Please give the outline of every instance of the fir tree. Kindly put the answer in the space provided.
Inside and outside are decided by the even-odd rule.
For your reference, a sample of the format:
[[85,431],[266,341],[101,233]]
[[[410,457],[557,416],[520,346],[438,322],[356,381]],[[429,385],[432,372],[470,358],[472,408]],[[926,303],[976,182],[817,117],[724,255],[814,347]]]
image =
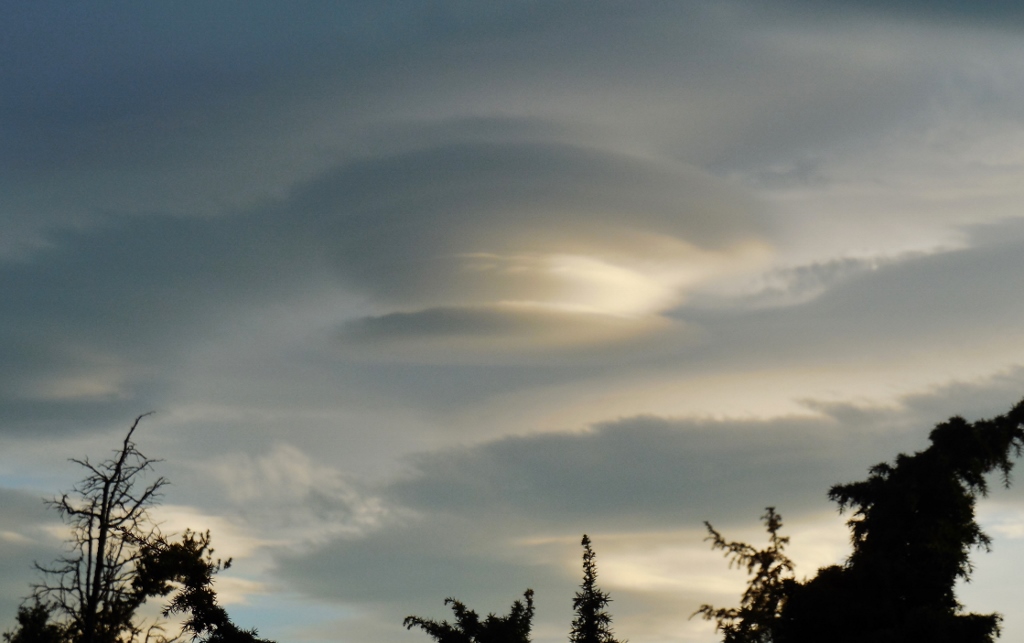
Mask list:
[[591,542],[588,536],[584,535],[581,543],[584,549],[583,558],[583,579],[578,592],[574,595],[573,605],[576,615],[572,623],[569,639],[571,643],[617,643],[610,626],[612,619],[605,609],[611,601],[609,594],[600,590],[596,585],[597,571],[595,560],[596,555],[591,546]]
[[777,627],[779,617],[793,583],[794,563],[783,552],[790,538],[779,534],[782,524],[781,517],[773,507],[768,507],[762,518],[769,536],[769,546],[760,551],[748,543],[727,541],[709,522],[705,523],[713,549],[721,549],[730,560],[730,567],[735,566],[746,569],[751,578],[741,600],[740,608],[717,608],[708,604],[702,605],[690,618],[699,614],[706,620],[716,620],[716,631],[722,631],[724,643],[771,643],[776,640],[774,633]]
[[465,604],[451,597],[445,599],[444,603],[451,606],[456,622],[440,621],[413,616],[407,616],[402,623],[409,630],[417,626],[435,639],[436,643],[530,643],[530,637],[534,612],[533,598],[534,590],[528,589],[524,594],[524,601],[515,600],[508,615],[502,616],[491,613],[483,619],[472,609],[467,608]]
[[912,640],[933,643],[993,643],[999,634],[1001,615],[965,613],[955,594],[956,582],[970,580],[972,549],[988,550],[991,541],[975,520],[975,502],[988,493],[988,475],[997,471],[1008,488],[1014,460],[1024,452],[1024,400],[1006,414],[972,423],[958,416],[936,426],[929,436],[931,446],[920,452],[898,455],[894,462],[871,466],[867,480],[833,486],[828,495],[843,511],[850,510],[853,552],[844,564],[821,568],[813,579],[799,582],[790,577],[792,564],[782,551],[789,539],[778,535],[781,522],[771,507],[764,517],[771,545],[762,551],[744,543],[727,542],[706,522],[713,545],[754,575],[739,608],[723,609],[704,604],[696,613],[717,622],[725,642],[792,643],[905,643]]
[[[796,643],[829,640],[837,643],[924,640],[934,643],[992,643],[999,634],[1000,614],[965,614],[955,595],[955,582],[970,580],[970,552],[975,549],[988,550],[991,541],[975,521],[975,501],[988,493],[987,474],[998,471],[1008,488],[1013,461],[1024,449],[1024,402],[1018,403],[1008,414],[971,423],[958,416],[938,425],[930,434],[931,446],[912,455],[900,454],[893,463],[876,464],[865,481],[833,486],[828,495],[844,510],[850,509],[853,552],[845,565],[823,568],[815,579],[793,588],[782,615],[779,640]],[[836,623],[847,624],[841,632],[835,630]]]

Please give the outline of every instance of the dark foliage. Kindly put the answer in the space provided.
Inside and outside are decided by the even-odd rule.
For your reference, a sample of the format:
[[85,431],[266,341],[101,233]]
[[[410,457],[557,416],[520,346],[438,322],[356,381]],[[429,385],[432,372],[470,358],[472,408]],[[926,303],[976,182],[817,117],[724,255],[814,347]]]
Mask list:
[[524,601],[516,600],[513,604],[508,615],[500,616],[489,614],[482,621],[475,611],[468,609],[462,602],[450,597],[445,599],[444,603],[451,606],[455,618],[454,622],[444,621],[440,622],[409,615],[402,623],[408,630],[418,626],[439,643],[529,643],[534,612],[533,599],[533,590],[529,589],[524,593]]
[[725,643],[768,643],[775,640],[774,635],[786,597],[793,583],[794,564],[783,552],[790,538],[778,535],[782,525],[781,516],[775,512],[774,507],[768,507],[762,518],[769,536],[769,546],[761,550],[743,542],[729,542],[707,522],[704,523],[709,533],[706,539],[712,541],[712,549],[722,549],[729,560],[729,566],[743,567],[752,578],[742,596],[740,608],[717,608],[708,604],[702,605],[691,617],[699,614],[706,620],[715,620],[716,630],[723,633]]
[[65,631],[51,620],[51,607],[36,600],[33,604],[19,607],[17,618],[18,625],[15,630],[3,634],[4,640],[8,643],[66,643]]
[[[990,540],[975,521],[974,509],[977,498],[988,493],[986,474],[999,470],[1004,486],[1009,486],[1013,462],[1024,446],[1024,401],[1004,415],[971,423],[957,416],[937,426],[930,434],[931,447],[912,455],[900,454],[894,464],[882,463],[871,468],[867,481],[833,486],[828,495],[844,510],[852,509],[851,527],[853,552],[844,566],[822,569],[816,578],[795,588],[785,610],[779,640],[798,642],[828,640],[840,642],[928,640],[932,643],[989,643],[998,636],[1000,615],[964,614],[953,592],[957,579],[968,580],[972,569],[969,556],[973,548],[989,548]],[[838,632],[835,623],[847,624]]]
[[268,643],[258,639],[256,630],[242,630],[231,621],[223,607],[219,605],[212,585],[215,574],[231,565],[231,560],[223,561],[213,558],[214,551],[210,546],[210,534],[186,531],[179,542],[170,542],[162,538],[146,546],[137,567],[135,586],[139,592],[149,596],[165,596],[178,588],[163,612],[164,617],[178,614],[187,615],[182,631],[193,639],[211,643]]
[[851,510],[852,553],[844,565],[822,568],[813,579],[800,583],[781,575],[793,565],[780,553],[787,540],[776,535],[781,524],[771,508],[765,518],[771,540],[770,548],[760,551],[742,543],[728,543],[708,525],[714,547],[725,550],[733,561],[755,574],[738,609],[717,609],[705,604],[697,613],[717,622],[727,642],[752,641],[783,643],[903,643],[909,641],[936,643],[992,643],[999,635],[999,614],[965,614],[954,593],[957,580],[968,580],[972,569],[969,555],[974,548],[989,548],[990,540],[975,521],[975,501],[988,492],[987,475],[998,470],[1005,486],[1009,486],[1013,460],[1024,449],[1024,400],[1007,414],[971,423],[958,416],[938,425],[930,434],[931,447],[912,455],[900,454],[893,464],[883,463],[872,467],[867,480],[834,486],[828,493],[842,511]]
[[583,579],[578,592],[574,596],[573,605],[576,615],[572,623],[569,637],[570,643],[617,643],[610,626],[612,619],[605,609],[611,601],[609,594],[600,590],[596,585],[597,571],[595,560],[596,556],[591,546],[591,542],[588,536],[584,534],[581,544],[584,548],[583,559]]

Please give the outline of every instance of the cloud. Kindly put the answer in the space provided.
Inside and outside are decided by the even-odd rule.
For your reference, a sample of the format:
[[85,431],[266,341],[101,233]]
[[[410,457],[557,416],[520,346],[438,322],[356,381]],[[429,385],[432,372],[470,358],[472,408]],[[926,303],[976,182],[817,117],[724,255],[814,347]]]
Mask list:
[[379,362],[395,361],[404,363],[449,364],[532,364],[551,363],[557,359],[574,359],[607,361],[610,348],[617,354],[658,336],[686,336],[685,329],[672,327],[681,325],[659,317],[635,319],[583,311],[567,311],[531,304],[500,304],[491,306],[433,308],[412,312],[360,318],[343,323],[338,334],[339,345],[335,353],[342,357]]
[[[851,258],[764,270],[765,240],[774,234],[749,201],[727,195],[719,182],[688,170],[573,147],[487,145],[417,152],[338,168],[283,201],[229,217],[206,219],[110,217],[104,226],[53,234],[51,246],[30,260],[0,263],[5,310],[0,317],[0,351],[7,364],[2,409],[6,431],[94,429],[163,405],[176,372],[189,368],[195,348],[216,338],[251,364],[275,344],[315,350],[332,376],[363,390],[382,385],[412,403],[447,404],[463,380],[467,398],[534,380],[537,386],[573,381],[595,362],[619,365],[598,378],[613,383],[625,364],[672,371],[678,379],[744,362],[744,370],[826,364],[836,373],[897,354],[917,354],[928,341],[931,362],[904,360],[917,374],[890,370],[889,381],[906,377],[901,393],[930,384],[937,364],[947,378],[984,375],[1015,365],[1017,301],[1011,276],[1022,271],[1014,223],[965,229],[966,248],[878,260]],[[443,376],[443,398],[416,374],[416,364],[519,364],[533,371]],[[440,181],[445,159],[453,159],[452,176],[466,178],[467,186]],[[308,360],[310,353],[293,348],[289,359]],[[245,334],[229,331],[244,318]]]
[[[713,351],[701,358],[717,361],[745,354],[748,364],[796,362],[846,359],[851,365],[864,359],[881,359],[899,354],[911,355],[922,368],[930,360],[920,354],[927,344],[935,361],[946,360],[949,380],[966,376],[983,355],[987,373],[1020,363],[1021,337],[1012,321],[1024,313],[1015,294],[1017,283],[1011,276],[1022,271],[1020,246],[1010,236],[1004,242],[926,255],[910,255],[898,261],[889,261],[840,280],[815,298],[789,306],[732,311],[681,307],[673,315],[709,330],[713,339],[703,350]],[[992,361],[998,353],[1004,359]]]
[[974,84],[963,93],[973,109],[988,105],[998,113],[1013,114],[1012,86],[973,64],[978,51],[1013,58],[1010,43],[985,32],[953,38],[925,29],[894,28],[884,13],[867,12],[857,20],[821,20],[801,2],[764,8],[743,2],[644,5],[627,12],[611,1],[586,7],[513,5],[483,9],[462,5],[358,4],[287,12],[262,1],[239,12],[229,7],[105,7],[88,13],[44,4],[16,12],[5,25],[3,53],[17,71],[6,78],[4,180],[0,217],[6,228],[2,251],[31,254],[50,228],[85,225],[110,212],[212,216],[274,200],[340,162],[468,140],[558,141],[681,160],[718,171],[755,175],[769,166],[819,165],[819,178],[834,181],[836,161],[888,149],[893,132],[927,133],[933,124],[947,122],[932,106],[950,104],[950,75]]
[[[565,145],[477,144],[440,147],[343,165],[298,188],[284,200],[228,216],[209,218],[107,216],[100,225],[50,233],[47,246],[27,258],[0,263],[5,310],[0,320],[0,349],[10,366],[3,412],[18,427],[67,425],[67,419],[96,417],[94,425],[158,406],[172,368],[202,338],[266,307],[305,306],[318,297],[358,292],[381,314],[359,315],[368,307],[341,308],[342,335],[381,340],[393,333],[406,339],[445,320],[479,339],[484,328],[500,342],[504,331],[538,345],[569,336],[611,341],[646,329],[656,312],[677,302],[693,284],[713,275],[756,263],[765,251],[764,228],[751,201],[692,168]],[[629,317],[645,321],[622,331]]]
[[[755,203],[733,194],[723,184],[690,168],[590,149],[551,145],[474,144],[435,148],[341,169],[307,186],[281,207],[310,217],[334,245],[324,249],[342,281],[369,295],[389,312],[343,323],[342,338],[351,341],[437,337],[442,326],[450,338],[463,332],[479,340],[484,336],[522,335],[529,330],[538,344],[547,345],[553,333],[601,339],[643,331],[657,313],[684,299],[688,290],[707,279],[757,266],[770,251]],[[622,320],[640,320],[631,330]]]
[[688,522],[699,525],[704,518],[743,520],[767,506],[785,501],[791,507],[828,508],[824,493],[835,476],[855,476],[893,449],[891,444],[877,446],[878,427],[839,425],[834,417],[814,418],[787,417],[765,421],[711,421],[640,417],[605,423],[583,433],[561,433],[508,438],[467,449],[424,454],[415,460],[416,475],[393,483],[390,490],[398,502],[422,511],[462,513],[550,525],[585,524],[588,519],[603,530],[635,527],[662,528]]
[[279,443],[266,453],[255,457],[237,454],[201,466],[225,489],[227,510],[241,519],[252,529],[264,534],[274,533],[276,538],[293,539],[292,543],[317,541],[340,535],[358,536],[376,532],[394,518],[381,500],[361,489],[336,469],[318,464],[301,451],[290,445]]
[[[419,516],[414,532],[432,520],[472,520],[484,525],[505,524],[510,538],[529,533],[573,533],[590,529],[606,532],[666,529],[698,525],[706,518],[722,524],[742,524],[771,504],[793,517],[832,509],[825,495],[831,484],[862,478],[872,464],[926,447],[929,427],[959,411],[989,416],[1003,411],[1020,387],[1021,374],[974,384],[959,384],[903,398],[897,407],[876,407],[848,404],[807,402],[817,415],[761,420],[676,419],[651,416],[628,418],[599,424],[584,432],[537,434],[502,438],[472,446],[421,453],[409,459],[410,470],[382,488],[383,501],[409,509]],[[957,405],[965,398],[975,403],[958,409]]]
[[545,255],[570,256],[593,252],[613,260],[643,250],[653,253],[652,262],[694,247],[710,251],[761,239],[767,229],[754,202],[722,182],[687,166],[638,158],[605,150],[548,144],[469,144],[442,146],[339,168],[295,192],[281,208],[312,220],[334,245],[331,257],[340,271],[377,295],[407,302],[426,299],[435,303],[464,303],[497,287],[500,299],[521,299],[523,286],[514,276],[523,270],[481,270],[487,259],[509,268]]
[[33,560],[46,564],[61,554],[60,541],[52,535],[55,516],[46,510],[41,497],[21,489],[0,488],[0,504],[4,509],[0,517],[0,611],[5,615],[14,615],[22,599],[30,593],[32,584],[41,580],[33,567]]
[[[338,540],[300,556],[286,555],[279,558],[280,574],[304,593],[324,600],[370,604],[387,603],[409,611],[430,601],[432,611],[437,609],[436,602],[449,595],[473,595],[477,601],[486,603],[513,597],[551,573],[539,565],[524,565],[501,553],[501,539],[495,539],[489,547],[479,525],[466,516],[450,516],[441,521],[411,522],[405,529],[390,529],[367,538],[346,541]],[[386,565],[381,556],[386,549],[390,560]],[[340,578],[348,579],[343,583],[335,582]]]
[[260,251],[220,222],[159,218],[113,218],[103,227],[52,235],[52,245],[29,260],[0,263],[0,294],[6,303],[0,318],[0,352],[10,367],[0,377],[5,391],[0,409],[8,432],[78,426],[85,430],[117,418],[131,417],[156,405],[172,363],[180,359],[182,349],[229,311],[260,303],[282,283],[274,278],[276,267],[262,260]]
[[688,306],[696,309],[707,308],[756,309],[792,306],[808,302],[862,273],[877,269],[884,264],[909,258],[888,259],[843,257],[827,261],[789,267],[780,267],[752,276],[748,275],[724,288],[720,287],[709,292],[698,292],[687,302]]
[[845,12],[848,17],[850,13],[861,11],[873,14],[877,18],[893,19],[921,23],[935,23],[962,27],[965,23],[996,29],[1016,29],[1024,25],[1024,17],[1019,6],[1012,2],[1003,0],[991,3],[982,10],[970,1],[956,0],[934,3],[921,0],[903,0],[896,2],[884,2],[877,0],[855,0],[851,2],[815,2],[811,3],[798,0],[789,4],[798,6],[803,11],[824,10],[830,12]]

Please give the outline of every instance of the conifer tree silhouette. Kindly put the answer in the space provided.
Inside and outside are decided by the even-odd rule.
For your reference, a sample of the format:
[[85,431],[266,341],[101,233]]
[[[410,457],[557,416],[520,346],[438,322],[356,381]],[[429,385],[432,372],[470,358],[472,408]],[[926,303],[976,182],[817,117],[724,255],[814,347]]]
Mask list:
[[178,541],[171,541],[161,536],[155,541],[145,545],[137,567],[133,584],[138,592],[147,596],[166,596],[174,592],[173,596],[162,612],[162,616],[186,615],[181,634],[190,635],[192,640],[207,643],[273,643],[258,638],[256,629],[242,629],[232,622],[224,608],[219,604],[213,587],[214,575],[231,566],[231,559],[224,561],[213,558],[210,532],[200,533],[187,529]]
[[615,639],[610,625],[613,618],[604,610],[611,601],[609,594],[599,589],[596,584],[597,570],[595,559],[596,555],[592,548],[590,538],[584,533],[581,543],[584,549],[583,556],[583,578],[579,591],[574,595],[573,606],[576,614],[571,626],[569,637],[570,643],[620,643]]
[[702,605],[690,618],[699,614],[706,620],[715,620],[717,631],[723,632],[723,643],[772,643],[780,614],[793,581],[794,564],[783,552],[790,538],[778,535],[782,525],[781,517],[773,507],[768,507],[762,518],[769,536],[769,546],[761,550],[745,543],[728,541],[706,521],[705,523],[713,549],[722,549],[729,560],[729,566],[744,568],[752,576],[742,597],[740,608],[717,608],[708,604]]
[[451,597],[445,598],[444,605],[450,605],[455,617],[455,622],[437,621],[410,615],[404,619],[403,624],[408,630],[418,626],[439,643],[529,643],[534,611],[532,588],[524,592],[524,601],[515,600],[508,615],[500,616],[490,613],[482,621],[476,612],[467,608],[464,603]]
[[850,509],[853,552],[844,565],[823,568],[812,581],[793,587],[778,628],[779,641],[801,643],[824,640],[849,643],[922,640],[931,643],[991,643],[999,635],[1000,614],[964,614],[954,592],[956,580],[969,580],[972,567],[969,556],[973,548],[989,549],[991,541],[974,519],[975,500],[988,494],[987,474],[999,469],[1004,486],[1009,486],[1013,457],[1020,456],[1024,443],[1024,400],[1005,415],[970,423],[958,415],[936,426],[929,436],[931,446],[912,455],[900,454],[894,464],[882,463],[871,468],[868,480],[833,486],[828,495],[843,511]]
[[733,561],[756,572],[738,609],[717,609],[705,604],[695,613],[716,621],[727,642],[829,643],[993,643],[999,634],[1000,614],[965,614],[954,593],[957,580],[969,580],[972,569],[970,554],[976,547],[988,551],[991,541],[975,521],[975,501],[988,493],[987,475],[997,470],[1008,488],[1014,459],[1024,451],[1024,400],[1003,415],[970,423],[958,415],[936,426],[929,435],[931,446],[911,455],[899,454],[893,463],[876,464],[865,481],[832,486],[828,497],[839,504],[840,513],[852,509],[849,525],[853,550],[845,564],[821,568],[813,579],[801,583],[780,574],[793,565],[781,552],[788,539],[777,536],[781,523],[771,507],[764,517],[772,542],[768,549],[759,551],[743,543],[729,543],[707,524],[715,548],[724,549]]

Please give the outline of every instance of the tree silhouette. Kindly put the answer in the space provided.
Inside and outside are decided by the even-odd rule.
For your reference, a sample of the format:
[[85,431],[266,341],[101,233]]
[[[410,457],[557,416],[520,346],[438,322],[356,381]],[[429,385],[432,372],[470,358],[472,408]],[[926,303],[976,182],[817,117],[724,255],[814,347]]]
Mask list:
[[135,613],[146,597],[133,586],[136,566],[144,546],[159,536],[159,530],[149,517],[149,510],[159,498],[160,491],[168,482],[160,476],[145,486],[142,479],[156,461],[146,457],[137,448],[131,437],[144,415],[136,418],[113,458],[94,465],[87,458],[70,460],[88,470],[88,475],[69,492],[48,502],[71,528],[70,553],[60,558],[51,566],[35,564],[45,579],[32,589],[35,600],[50,606],[67,639],[73,643],[111,643],[136,639],[142,632],[143,626],[135,621]]
[[138,591],[148,596],[165,596],[177,590],[162,613],[164,617],[175,615],[187,615],[182,631],[193,639],[211,643],[269,643],[257,638],[257,630],[243,630],[231,621],[225,609],[219,605],[212,585],[215,574],[230,567],[231,560],[214,559],[209,530],[202,534],[187,530],[178,542],[171,542],[162,537],[146,545],[138,564],[134,584]]
[[781,515],[776,513],[774,507],[768,507],[762,518],[769,536],[769,546],[761,550],[743,542],[729,542],[708,522],[704,523],[709,533],[706,539],[712,541],[712,549],[722,549],[729,560],[729,566],[744,568],[752,576],[742,596],[739,608],[717,608],[708,604],[702,605],[691,617],[699,614],[706,620],[715,620],[716,630],[723,633],[725,643],[769,643],[776,640],[774,635],[787,595],[793,583],[794,564],[783,552],[790,538],[778,535],[782,526]]
[[209,531],[202,535],[188,530],[177,543],[164,537],[149,515],[167,481],[162,476],[145,485],[144,477],[157,461],[142,455],[131,438],[145,414],[136,418],[113,458],[94,465],[87,459],[71,459],[89,472],[69,493],[48,501],[71,528],[70,551],[50,566],[36,564],[44,580],[33,587],[32,603],[19,607],[17,629],[3,635],[7,643],[132,643],[154,639],[167,641],[161,622],[142,622],[135,617],[139,607],[148,599],[176,592],[162,615],[187,614],[182,634],[214,643],[258,643],[255,630],[240,630],[218,604],[212,586],[213,576],[231,563],[213,559]]
[[4,640],[8,643],[61,643],[65,640],[63,629],[51,621],[51,607],[38,601],[34,601],[31,605],[26,604],[19,607],[17,618],[18,626],[12,631],[3,633]]
[[453,623],[446,621],[439,622],[410,615],[404,619],[403,624],[408,630],[418,626],[439,643],[529,643],[534,612],[532,588],[524,592],[524,601],[515,600],[507,616],[498,616],[492,613],[482,620],[475,611],[469,609],[461,602],[451,597],[445,599],[444,603],[451,606],[455,619]]
[[573,606],[576,613],[569,636],[570,643],[617,643],[610,626],[612,619],[605,609],[611,601],[609,594],[600,590],[596,585],[597,571],[595,560],[596,555],[592,549],[589,537],[584,533],[581,544],[584,548],[583,557],[583,579],[578,592],[574,595]]
[[764,517],[771,545],[761,552],[746,544],[727,542],[706,522],[714,548],[723,549],[733,562],[754,574],[738,609],[718,609],[705,604],[695,613],[716,621],[727,642],[752,641],[780,643],[904,643],[912,640],[933,643],[992,643],[999,634],[1000,614],[965,614],[954,593],[956,581],[969,579],[972,568],[969,555],[974,548],[988,549],[991,541],[975,521],[975,501],[988,493],[987,475],[998,469],[1004,486],[1009,486],[1014,457],[1020,457],[1024,444],[1024,400],[1006,414],[972,423],[956,416],[936,426],[929,436],[931,445],[923,451],[898,455],[893,464],[881,463],[871,468],[865,481],[832,486],[828,497],[839,504],[840,511],[853,510],[849,525],[853,550],[845,564],[821,568],[813,579],[800,583],[784,575],[793,565],[781,552],[788,539],[777,535],[782,522],[771,507]]
[[845,565],[823,568],[813,580],[795,587],[782,615],[779,640],[796,642],[827,640],[839,642],[928,640],[932,643],[989,643],[998,636],[1000,615],[964,614],[954,592],[957,579],[969,580],[972,569],[969,556],[973,548],[989,549],[990,540],[975,521],[974,509],[977,498],[988,493],[986,475],[999,469],[1004,486],[1009,486],[1014,457],[1020,455],[1024,444],[1024,400],[1006,414],[971,423],[958,416],[936,426],[930,434],[931,447],[912,455],[900,454],[893,464],[883,463],[873,466],[866,481],[833,486],[828,495],[843,511],[850,509],[853,552]]

